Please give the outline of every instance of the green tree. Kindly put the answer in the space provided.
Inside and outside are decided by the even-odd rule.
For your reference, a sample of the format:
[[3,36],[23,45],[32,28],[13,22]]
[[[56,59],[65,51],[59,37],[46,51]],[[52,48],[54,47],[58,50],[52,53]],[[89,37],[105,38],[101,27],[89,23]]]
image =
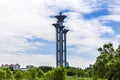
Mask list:
[[44,72],[40,69],[38,69],[37,72],[37,76],[38,78],[42,78],[44,74]]
[[27,70],[28,71],[24,71],[23,74],[23,78],[26,80],[31,80],[31,72]]
[[41,66],[37,69],[41,69],[43,72],[47,72],[53,70],[55,68],[48,66]]
[[45,72],[44,79],[45,80],[66,80],[66,69],[63,67],[57,67],[59,68],[55,68],[55,69],[50,71],[46,73]]
[[31,67],[29,71],[30,71],[31,80],[35,80],[37,77],[37,69],[35,67]]
[[[94,67],[87,67],[89,68],[85,68],[84,71],[84,76],[81,77],[92,77],[93,69],[92,68]],[[82,73],[83,73],[83,72],[82,71]],[[85,76],[85,74],[86,74],[86,75]]]
[[22,71],[18,70],[16,70],[15,73],[15,79],[18,80],[22,80],[23,76],[23,75]]
[[120,78],[120,46],[117,47],[119,48],[117,48],[115,53],[116,53],[114,58],[111,59],[106,65],[106,67],[108,70],[107,74],[106,74],[108,78],[111,77],[111,79],[117,80],[118,79],[119,80]]
[[59,67],[55,69],[54,72],[54,80],[65,80],[66,78],[66,69],[63,67]]
[[2,80],[6,78],[6,74],[5,70],[2,69],[4,68],[0,68],[0,80]]
[[108,69],[106,69],[106,64],[111,60],[114,58],[115,52],[113,46],[113,44],[111,43],[107,44],[104,44],[103,47],[98,49],[99,52],[101,53],[99,57],[98,55],[96,62],[93,67],[94,69],[94,75],[97,77],[101,78],[105,78],[106,74],[108,71]]
[[77,71],[76,68],[70,67],[68,67],[67,70],[67,75],[69,76],[73,76],[77,75]]
[[10,70],[10,68],[5,68],[6,74],[6,79],[13,79],[13,75],[14,77],[13,72],[13,71]]

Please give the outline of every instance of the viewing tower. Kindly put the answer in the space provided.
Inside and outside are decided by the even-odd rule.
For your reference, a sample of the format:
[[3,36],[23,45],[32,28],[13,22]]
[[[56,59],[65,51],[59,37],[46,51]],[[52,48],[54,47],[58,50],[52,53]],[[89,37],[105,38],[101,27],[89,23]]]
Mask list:
[[69,30],[64,28],[66,27],[63,25],[64,20],[67,16],[61,14],[63,13],[61,13],[58,15],[54,17],[57,18],[58,21],[56,21],[58,22],[52,25],[56,28],[56,67],[61,66],[66,66],[67,60],[67,55],[66,42],[66,35]]

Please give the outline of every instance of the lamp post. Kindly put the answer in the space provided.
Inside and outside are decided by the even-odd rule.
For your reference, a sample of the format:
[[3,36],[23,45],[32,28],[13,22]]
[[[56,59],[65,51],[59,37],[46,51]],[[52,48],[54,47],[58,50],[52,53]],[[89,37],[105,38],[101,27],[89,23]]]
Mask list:
[[56,30],[56,67],[61,66],[66,66],[66,59],[67,61],[66,56],[66,34],[68,31],[68,30],[63,28],[66,26],[63,26],[64,19],[68,16],[62,15],[62,13],[61,13],[58,15],[54,17],[57,18],[58,21],[56,21],[58,22],[52,25],[55,26]]

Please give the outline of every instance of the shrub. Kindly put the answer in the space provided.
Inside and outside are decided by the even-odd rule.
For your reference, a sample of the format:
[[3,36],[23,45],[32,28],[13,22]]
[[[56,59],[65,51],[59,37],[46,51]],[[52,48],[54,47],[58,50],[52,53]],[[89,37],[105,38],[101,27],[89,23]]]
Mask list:
[[45,72],[44,79],[45,80],[65,80],[66,78],[66,71],[64,67],[59,67],[57,68],[56,68],[53,70],[46,73]]

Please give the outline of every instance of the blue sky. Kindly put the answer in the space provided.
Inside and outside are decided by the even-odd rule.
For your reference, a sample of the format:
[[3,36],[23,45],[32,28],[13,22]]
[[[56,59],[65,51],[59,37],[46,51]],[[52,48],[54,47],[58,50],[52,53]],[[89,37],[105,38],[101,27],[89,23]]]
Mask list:
[[42,65],[55,66],[56,47],[55,36],[55,28],[51,25],[57,21],[53,16],[57,15],[59,12],[63,12],[63,14],[67,16],[64,25],[70,30],[67,35],[67,58],[70,65],[71,66],[84,68],[89,66],[89,64],[94,64],[97,56],[99,55],[99,52],[96,50],[103,45],[103,44],[111,42],[113,43],[115,48],[119,45],[120,41],[120,27],[119,29],[120,21],[120,1],[116,0],[105,0],[107,1],[99,0],[68,0],[70,1],[64,0],[0,0],[0,45],[0,64],[16,64],[16,63],[20,64],[22,68],[26,65],[33,65],[38,66]]

